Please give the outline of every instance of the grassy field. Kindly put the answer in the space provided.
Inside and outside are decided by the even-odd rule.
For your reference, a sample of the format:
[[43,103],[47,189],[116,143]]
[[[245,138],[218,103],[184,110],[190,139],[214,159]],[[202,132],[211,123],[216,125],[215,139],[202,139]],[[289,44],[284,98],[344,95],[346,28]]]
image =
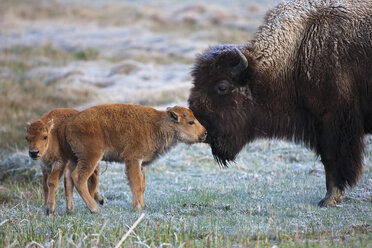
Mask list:
[[[147,170],[147,185],[145,195],[146,206],[145,217],[133,233],[124,243],[125,247],[271,247],[275,245],[279,247],[371,247],[372,237],[372,206],[371,195],[372,185],[371,174],[372,147],[368,146],[365,171],[362,180],[355,189],[348,191],[342,204],[332,208],[318,208],[317,203],[323,196],[325,190],[323,169],[321,163],[315,158],[313,153],[300,147],[286,142],[261,140],[250,145],[241,153],[235,165],[227,169],[220,169],[211,157],[209,147],[203,144],[189,146],[179,145]],[[102,164],[100,188],[105,200],[98,214],[91,215],[75,191],[76,214],[68,215],[65,210],[64,190],[61,183],[57,196],[57,208],[54,216],[46,216],[42,208],[42,192],[40,183],[23,185],[9,185],[8,202],[3,202],[0,208],[0,246],[21,247],[36,242],[46,247],[103,247],[114,246],[142,213],[131,210],[131,194],[124,174],[124,164]]]

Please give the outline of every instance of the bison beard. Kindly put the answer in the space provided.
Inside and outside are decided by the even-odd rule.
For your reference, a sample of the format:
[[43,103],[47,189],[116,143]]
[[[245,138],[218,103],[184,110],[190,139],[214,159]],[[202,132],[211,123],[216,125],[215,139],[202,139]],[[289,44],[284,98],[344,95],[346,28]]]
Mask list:
[[364,145],[363,138],[366,133],[372,133],[372,2],[347,0],[334,2],[330,1],[300,0],[280,4],[266,15],[265,24],[258,29],[254,39],[242,46],[220,45],[210,48],[197,57],[192,73],[194,84],[188,101],[190,108],[208,131],[208,142],[211,146],[213,155],[218,163],[226,167],[236,156],[246,144],[259,137],[278,138],[301,143],[312,149],[320,156],[325,169],[327,194],[319,203],[320,206],[331,206],[340,202],[346,187],[356,185],[362,171],[362,162]]

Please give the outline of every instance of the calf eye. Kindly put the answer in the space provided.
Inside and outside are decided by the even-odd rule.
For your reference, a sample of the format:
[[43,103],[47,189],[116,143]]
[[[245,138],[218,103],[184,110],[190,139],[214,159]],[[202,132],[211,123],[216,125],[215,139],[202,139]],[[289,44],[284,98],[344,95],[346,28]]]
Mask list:
[[46,140],[47,138],[47,136],[44,136],[43,139]]
[[194,123],[196,122],[192,121],[187,122],[191,125],[196,124]]
[[29,141],[27,136],[26,138],[25,136],[26,141]]

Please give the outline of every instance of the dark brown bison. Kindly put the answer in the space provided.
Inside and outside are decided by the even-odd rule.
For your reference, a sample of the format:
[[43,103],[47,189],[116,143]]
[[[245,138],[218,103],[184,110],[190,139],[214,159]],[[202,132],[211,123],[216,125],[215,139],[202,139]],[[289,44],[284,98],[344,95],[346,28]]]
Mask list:
[[353,1],[293,1],[282,3],[267,13],[264,24],[258,30],[254,39],[243,45],[220,45],[210,48],[197,57],[192,73],[194,80],[194,84],[188,101],[191,109],[208,132],[207,142],[211,145],[213,155],[220,164],[225,165],[230,161],[234,160],[245,144],[259,137],[280,138],[303,144],[312,149],[320,156],[325,168],[327,193],[323,199],[319,202],[319,206],[331,206],[340,202],[345,188],[356,184],[361,174],[364,143],[363,138],[365,134],[372,132],[372,2],[368,0],[362,1]]

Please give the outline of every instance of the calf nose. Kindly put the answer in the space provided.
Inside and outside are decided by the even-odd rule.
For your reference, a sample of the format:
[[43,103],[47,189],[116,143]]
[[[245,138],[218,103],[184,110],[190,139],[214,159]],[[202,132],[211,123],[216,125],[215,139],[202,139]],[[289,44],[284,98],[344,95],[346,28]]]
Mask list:
[[207,135],[207,131],[205,131],[201,136],[200,134],[199,140],[202,142],[206,140]]
[[39,151],[37,150],[30,150],[29,152],[29,156],[32,158],[36,158],[38,155]]

